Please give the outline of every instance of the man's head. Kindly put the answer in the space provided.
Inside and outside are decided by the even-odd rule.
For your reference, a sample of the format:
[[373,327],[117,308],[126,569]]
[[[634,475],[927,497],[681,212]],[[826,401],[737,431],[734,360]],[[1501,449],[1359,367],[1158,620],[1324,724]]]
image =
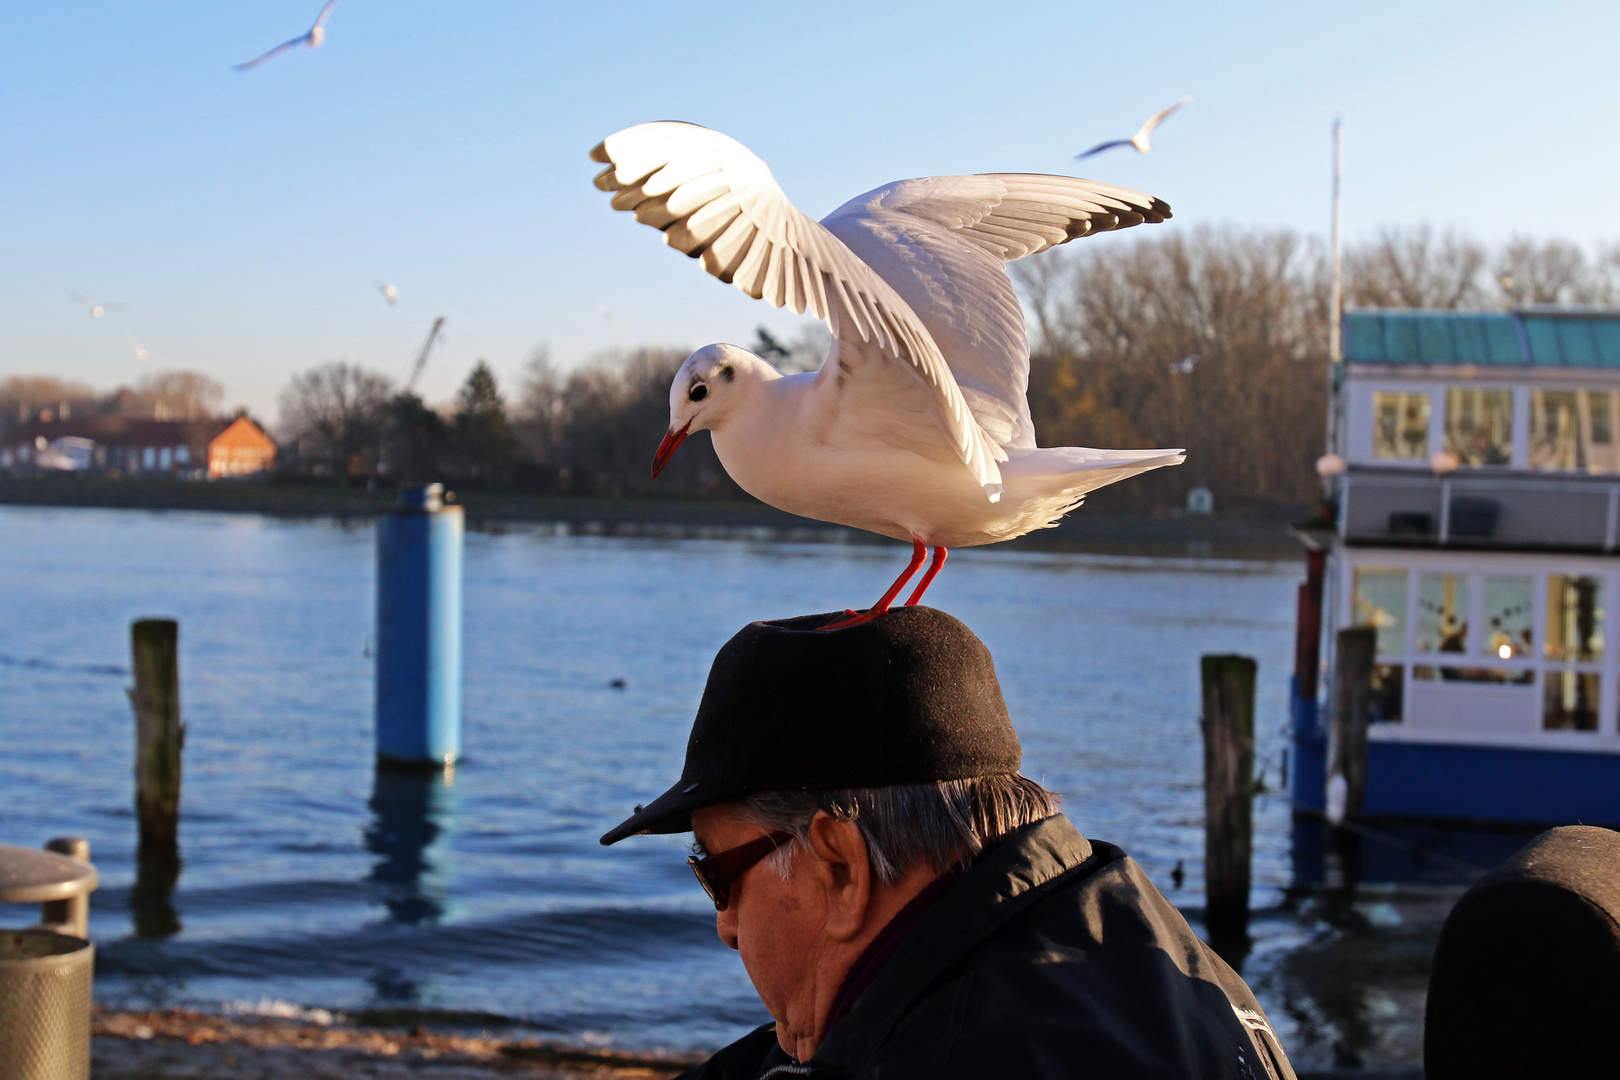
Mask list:
[[1021,755],[986,648],[961,622],[933,609],[912,606],[859,626],[827,632],[817,630],[837,614],[751,624],[727,643],[715,660],[691,736],[681,782],[602,838],[608,844],[636,833],[694,830],[697,855],[711,857],[696,867],[716,900],[718,933],[740,956],[772,1016],[783,1047],[803,1061],[820,1042],[829,1007],[857,957],[897,912],[945,871],[961,866],[1007,833],[1057,812],[1056,797],[1017,773]]

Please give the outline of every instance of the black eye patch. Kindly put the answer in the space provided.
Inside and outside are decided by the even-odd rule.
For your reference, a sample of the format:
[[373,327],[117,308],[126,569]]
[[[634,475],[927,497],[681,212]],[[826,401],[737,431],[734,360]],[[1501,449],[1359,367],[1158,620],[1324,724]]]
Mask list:
[[705,399],[708,393],[706,385],[699,383],[693,386],[689,392],[689,400],[693,402],[699,402]]
[[730,366],[725,366],[721,368],[721,375],[729,382],[734,381],[735,377],[734,369]]

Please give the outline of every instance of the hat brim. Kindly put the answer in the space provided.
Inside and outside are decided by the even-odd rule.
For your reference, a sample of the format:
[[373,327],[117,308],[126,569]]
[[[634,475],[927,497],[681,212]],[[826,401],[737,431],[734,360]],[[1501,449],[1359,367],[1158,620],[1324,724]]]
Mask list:
[[600,838],[600,843],[606,847],[633,835],[677,833],[691,831],[691,813],[704,807],[738,799],[747,794],[746,788],[738,784],[682,780]]

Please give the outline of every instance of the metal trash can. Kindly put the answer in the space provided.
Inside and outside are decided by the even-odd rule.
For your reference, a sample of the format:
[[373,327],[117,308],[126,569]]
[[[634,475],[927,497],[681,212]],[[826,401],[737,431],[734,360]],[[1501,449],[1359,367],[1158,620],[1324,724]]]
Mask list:
[[29,928],[0,930],[0,1080],[88,1080],[90,1068],[90,1037],[94,947],[87,939],[88,893],[97,886],[97,873],[88,860],[88,842],[77,839],[52,840],[44,851],[0,845],[0,903],[41,903],[41,923]]

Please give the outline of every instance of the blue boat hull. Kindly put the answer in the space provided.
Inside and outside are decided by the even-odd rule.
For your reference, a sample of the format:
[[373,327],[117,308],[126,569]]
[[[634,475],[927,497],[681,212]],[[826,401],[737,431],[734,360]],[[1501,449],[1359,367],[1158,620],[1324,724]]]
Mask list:
[[[1577,823],[1620,827],[1620,754],[1567,750],[1381,741],[1369,742],[1363,811],[1366,816],[1465,823],[1546,826]],[[1326,742],[1316,701],[1296,694],[1293,698],[1294,739],[1292,793],[1296,809],[1321,812],[1325,804]]]

